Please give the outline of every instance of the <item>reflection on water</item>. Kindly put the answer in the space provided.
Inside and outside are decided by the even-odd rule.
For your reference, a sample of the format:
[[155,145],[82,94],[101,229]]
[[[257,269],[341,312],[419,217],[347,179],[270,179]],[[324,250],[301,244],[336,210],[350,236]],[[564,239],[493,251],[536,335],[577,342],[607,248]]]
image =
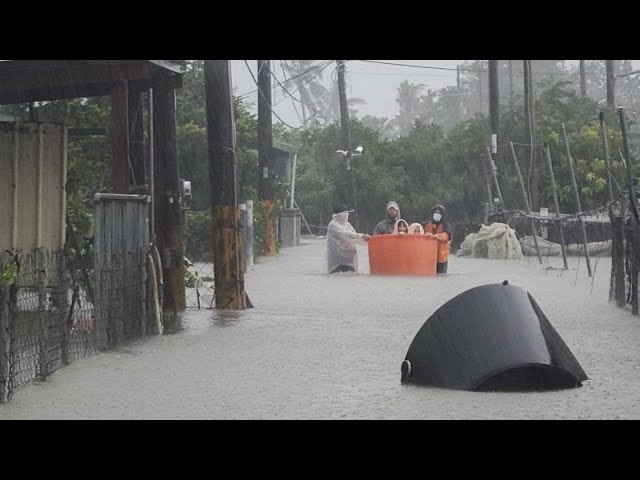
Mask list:
[[182,315],[180,333],[184,333],[188,335],[202,335],[212,327],[230,327],[234,326],[247,315],[247,311],[232,310],[204,309],[202,310],[188,310]]

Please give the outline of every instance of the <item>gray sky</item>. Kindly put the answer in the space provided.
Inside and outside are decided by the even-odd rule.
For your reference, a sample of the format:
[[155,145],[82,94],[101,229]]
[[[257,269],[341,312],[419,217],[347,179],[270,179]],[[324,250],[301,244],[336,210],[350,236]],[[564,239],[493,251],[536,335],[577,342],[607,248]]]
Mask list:
[[[456,70],[447,71],[395,66],[352,60],[347,63],[347,96],[364,99],[367,103],[356,107],[360,117],[367,115],[392,118],[399,112],[396,100],[397,89],[402,81],[407,80],[413,83],[422,84],[428,89],[437,89],[456,85]],[[234,94],[245,94],[257,88],[243,60],[232,60],[232,75],[234,87]],[[287,122],[298,127],[301,123],[293,107],[293,102],[289,97],[274,107],[275,112]],[[454,68],[465,60],[388,60],[394,63],[403,63],[422,66],[450,68]],[[324,72],[325,85],[329,84],[332,73],[335,69],[335,65],[330,65]],[[282,82],[283,77],[280,62],[276,60],[274,72]],[[286,96],[278,86],[274,104]],[[254,103],[252,110],[255,114],[257,94],[252,94],[246,99]],[[248,60],[248,65],[256,76],[256,60]],[[566,65],[577,65],[578,60],[566,60]],[[632,64],[636,69],[640,68],[640,61],[632,60]]]
[[[359,116],[367,115],[393,117],[398,113],[398,105],[396,101],[396,91],[403,80],[424,84],[426,88],[437,89],[456,84],[456,72],[420,69],[408,67],[401,67],[357,61],[350,61],[347,65],[347,96],[365,99],[366,104],[357,106]],[[232,75],[234,87],[234,94],[244,94],[256,89],[255,84],[243,60],[232,60]],[[464,60],[389,60],[395,63],[405,63],[418,65],[450,68],[454,68]],[[275,110],[285,121],[299,127],[300,122],[292,106],[292,100],[286,100],[276,106]],[[275,61],[275,73],[282,82],[283,77],[278,61]],[[257,60],[247,60],[255,76]],[[324,79],[328,79],[335,66],[330,66],[325,71]],[[276,101],[282,99],[281,89],[278,87]],[[257,95],[253,94],[248,99],[256,103]]]

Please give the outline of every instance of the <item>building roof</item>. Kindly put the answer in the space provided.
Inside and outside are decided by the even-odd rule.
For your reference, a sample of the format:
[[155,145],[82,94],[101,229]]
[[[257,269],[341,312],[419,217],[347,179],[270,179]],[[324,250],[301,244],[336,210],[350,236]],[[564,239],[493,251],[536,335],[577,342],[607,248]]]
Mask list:
[[180,88],[182,67],[185,61],[177,60],[0,60],[0,104],[11,104],[38,101],[109,95],[113,85],[127,79],[131,88],[141,91],[149,90],[154,79],[162,77],[168,79],[175,88]]

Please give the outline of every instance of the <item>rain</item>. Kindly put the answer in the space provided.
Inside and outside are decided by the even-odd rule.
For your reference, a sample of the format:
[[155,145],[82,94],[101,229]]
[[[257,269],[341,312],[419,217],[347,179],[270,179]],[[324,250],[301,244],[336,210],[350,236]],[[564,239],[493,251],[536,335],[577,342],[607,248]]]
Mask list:
[[[0,60],[0,231],[0,419],[640,419],[638,364],[638,255],[640,231],[635,184],[640,142],[639,60]],[[484,390],[451,388],[471,365],[483,365],[485,380],[533,366],[580,372],[561,388],[519,379],[519,388]],[[508,286],[522,306],[532,299],[528,321],[512,318],[486,297],[475,315],[472,304],[445,308],[481,286]],[[450,385],[438,383],[443,373],[429,370],[426,383],[406,381],[406,360],[412,370],[446,368]],[[429,356],[428,345],[437,345],[448,357],[422,364]],[[471,334],[490,322],[493,334]],[[430,339],[418,335],[428,322]],[[524,352],[535,343],[538,354]]]

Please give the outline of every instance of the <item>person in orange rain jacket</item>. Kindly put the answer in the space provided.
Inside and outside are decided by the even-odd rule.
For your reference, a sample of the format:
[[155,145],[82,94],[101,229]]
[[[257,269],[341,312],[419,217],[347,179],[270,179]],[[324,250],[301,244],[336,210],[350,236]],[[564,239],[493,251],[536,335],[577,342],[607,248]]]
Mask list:
[[446,274],[448,267],[448,260],[450,233],[449,225],[445,220],[446,208],[442,205],[438,205],[432,209],[432,218],[424,224],[424,231],[425,235],[438,240],[437,261],[437,274]]

